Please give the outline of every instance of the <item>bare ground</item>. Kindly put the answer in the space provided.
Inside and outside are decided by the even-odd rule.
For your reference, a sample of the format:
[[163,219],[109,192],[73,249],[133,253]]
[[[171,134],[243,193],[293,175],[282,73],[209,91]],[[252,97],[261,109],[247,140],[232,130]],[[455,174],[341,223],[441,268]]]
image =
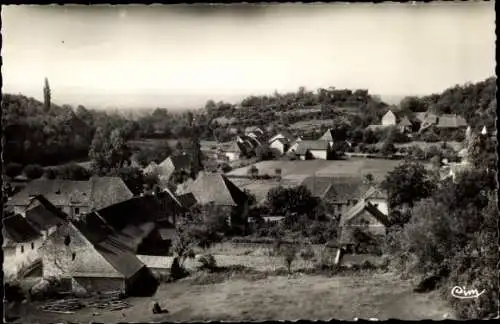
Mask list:
[[[414,293],[409,282],[400,280],[390,273],[383,274],[365,274],[329,277],[317,275],[271,276],[264,279],[230,278],[224,282],[203,284],[193,278],[189,278],[170,284],[161,285],[154,297],[148,298],[129,298],[127,301],[134,306],[125,310],[92,315],[98,310],[92,309],[83,309],[73,314],[63,314],[45,313],[36,309],[37,303],[22,304],[20,311],[21,318],[17,322],[29,323],[70,322],[154,322],[222,320],[230,321],[251,320],[293,320],[300,319],[321,320],[338,319],[351,320],[356,317],[385,319],[394,318],[410,320],[432,319],[437,320],[444,319],[444,315],[452,313],[449,307],[435,293],[421,294]],[[151,304],[153,300],[159,302],[161,306],[169,310],[169,314],[151,314]]]

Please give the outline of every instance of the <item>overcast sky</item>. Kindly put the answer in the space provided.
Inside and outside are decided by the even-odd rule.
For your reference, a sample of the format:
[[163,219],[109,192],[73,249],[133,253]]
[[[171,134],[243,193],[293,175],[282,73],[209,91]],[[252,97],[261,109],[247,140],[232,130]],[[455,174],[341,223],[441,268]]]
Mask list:
[[303,86],[309,89],[333,86],[337,88],[364,88],[375,94],[388,95],[427,94],[441,91],[450,86],[482,80],[495,74],[495,18],[494,3],[435,3],[415,5],[394,3],[376,4],[356,4],[217,6],[2,6],[3,68],[4,92],[21,93],[41,99],[44,76],[49,78],[55,103],[82,104],[91,107],[164,107],[169,108],[202,106],[208,98],[234,101],[246,95],[291,91]]

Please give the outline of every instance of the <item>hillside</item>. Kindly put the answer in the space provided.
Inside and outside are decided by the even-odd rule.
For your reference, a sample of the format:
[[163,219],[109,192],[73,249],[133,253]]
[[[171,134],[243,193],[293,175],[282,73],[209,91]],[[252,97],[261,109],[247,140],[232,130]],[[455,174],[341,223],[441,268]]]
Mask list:
[[49,110],[45,112],[43,103],[35,99],[19,95],[3,94],[2,99],[2,129],[5,142],[4,151],[4,161],[25,164],[29,163],[54,164],[75,159],[86,157],[92,137],[92,129],[74,113],[71,107],[52,105]]

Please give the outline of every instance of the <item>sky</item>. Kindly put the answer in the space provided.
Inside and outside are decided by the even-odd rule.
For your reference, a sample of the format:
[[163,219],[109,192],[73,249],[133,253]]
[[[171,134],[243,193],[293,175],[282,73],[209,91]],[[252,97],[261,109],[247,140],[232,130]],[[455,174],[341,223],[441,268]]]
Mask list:
[[365,89],[384,98],[435,93],[454,85],[483,80],[495,74],[495,14],[493,2],[433,2],[414,5],[397,3],[369,4],[339,4],[222,5],[90,6],[2,6],[3,62],[3,93],[19,93],[41,99],[44,79],[49,78],[53,101],[58,104],[84,105],[91,108],[119,107],[128,108],[151,108],[160,107],[173,109],[202,107],[208,99],[235,102],[248,95],[293,91],[302,86],[312,90],[322,87]]

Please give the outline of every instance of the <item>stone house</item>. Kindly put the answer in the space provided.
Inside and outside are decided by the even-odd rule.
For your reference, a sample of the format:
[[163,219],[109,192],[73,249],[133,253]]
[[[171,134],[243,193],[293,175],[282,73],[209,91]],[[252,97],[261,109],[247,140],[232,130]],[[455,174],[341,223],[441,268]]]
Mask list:
[[44,278],[55,278],[70,285],[72,291],[87,292],[121,291],[130,295],[141,294],[147,294],[156,289],[156,284],[147,268],[135,255],[126,242],[127,238],[119,235],[101,218],[95,213],[85,214],[85,219],[77,221],[69,221],[50,235],[41,248],[41,253]]
[[271,149],[275,149],[281,153],[282,154],[283,154],[288,150],[288,146],[289,144],[287,139],[283,138],[278,138],[270,142],[269,146]]
[[302,160],[313,159],[317,159],[328,160],[329,152],[331,148],[329,143],[327,141],[313,140],[303,140],[298,143],[297,148],[294,153]]

